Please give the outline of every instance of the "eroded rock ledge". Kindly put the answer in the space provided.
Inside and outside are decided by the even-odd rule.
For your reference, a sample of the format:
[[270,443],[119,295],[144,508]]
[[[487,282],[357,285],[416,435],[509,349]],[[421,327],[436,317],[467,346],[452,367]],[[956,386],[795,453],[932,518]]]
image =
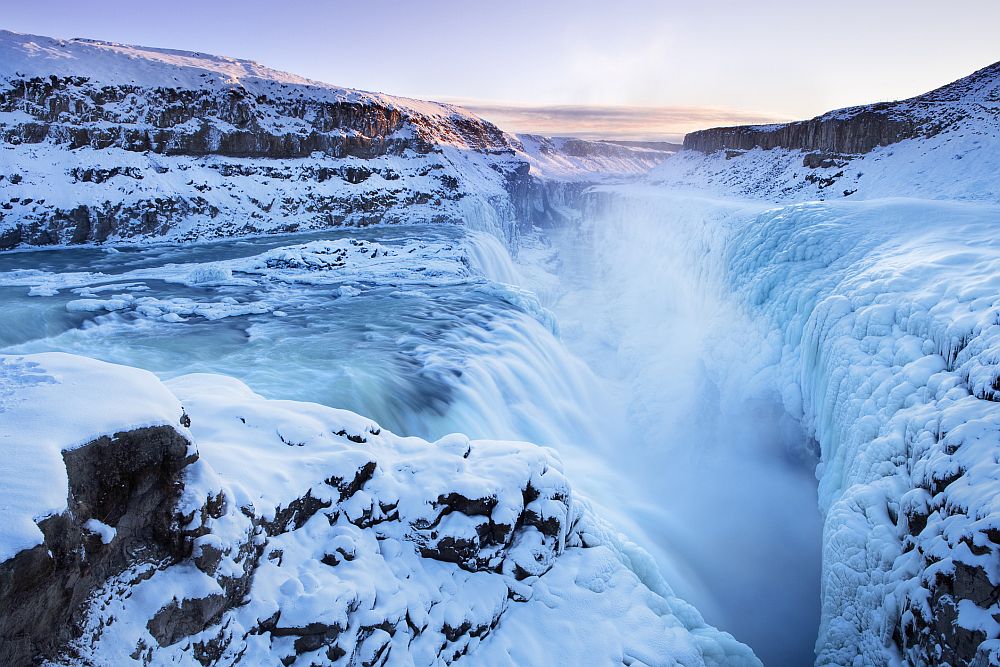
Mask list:
[[[574,495],[551,452],[525,443],[472,441],[455,433],[436,442],[397,437],[356,414],[312,404],[265,400],[229,377],[196,375],[171,380],[166,388],[149,374],[124,368],[131,376],[137,408],[127,417],[140,423],[172,418],[177,423],[141,427],[91,439],[62,453],[68,499],[65,509],[38,521],[41,537],[22,531],[21,548],[0,563],[0,654],[5,665],[51,664],[314,665],[452,664],[475,654],[475,664],[517,665],[547,650],[554,656],[600,654],[602,662],[630,664],[636,655],[659,655],[666,637],[677,654],[664,656],[665,664],[760,665],[749,649],[711,627],[660,583],[655,594],[626,565],[633,558]],[[119,367],[65,355],[36,355],[32,357],[0,357],[0,395],[6,402],[6,430],[37,421],[41,403],[58,419],[62,391],[87,391],[86,408],[115,410],[115,395],[103,401],[99,391]],[[0,436],[14,461],[32,446],[32,438]],[[56,501],[12,497],[10,506],[35,513]],[[566,637],[565,624],[570,615],[584,626],[602,631]],[[4,494],[31,493],[32,488],[6,484]],[[38,440],[52,448],[51,434],[40,428]],[[170,404],[143,417],[156,400]]]
[[845,154],[865,154],[878,147],[917,137],[931,137],[972,117],[997,113],[1000,108],[1000,63],[996,63],[964,78],[935,90],[903,101],[881,103],[837,110],[812,119],[784,124],[714,128],[690,133],[684,139],[684,149],[708,153],[722,150],[739,152],[759,148],[767,150],[777,148]]
[[45,542],[0,564],[0,663],[7,665],[31,664],[37,656],[53,657],[57,650],[81,634],[80,616],[93,590],[126,568],[141,563],[162,564],[176,562],[190,553],[190,540],[185,540],[170,511],[181,495],[180,471],[197,457],[189,452],[189,442],[171,427],[152,427],[106,436],[64,453],[70,488],[67,511],[39,521]]

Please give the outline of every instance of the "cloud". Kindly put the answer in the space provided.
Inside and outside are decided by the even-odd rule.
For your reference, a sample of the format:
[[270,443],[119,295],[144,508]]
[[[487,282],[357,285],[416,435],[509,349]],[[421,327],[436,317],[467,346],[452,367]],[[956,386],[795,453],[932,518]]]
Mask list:
[[768,114],[709,107],[663,107],[629,106],[573,105],[516,105],[466,99],[447,100],[489,120],[505,130],[515,133],[531,133],[549,136],[572,136],[591,139],[599,139],[680,141],[685,134],[695,130],[719,126],[785,122],[791,118]]

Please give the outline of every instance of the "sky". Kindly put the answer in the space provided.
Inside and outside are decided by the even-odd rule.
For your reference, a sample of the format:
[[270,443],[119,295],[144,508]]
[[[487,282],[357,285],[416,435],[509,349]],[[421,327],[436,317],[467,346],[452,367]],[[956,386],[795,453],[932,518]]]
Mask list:
[[847,105],[908,97],[949,82],[1000,59],[1000,0],[839,0],[825,3],[779,0],[760,2],[717,0],[506,0],[499,2],[444,0],[285,0],[281,2],[213,0],[161,2],[52,0],[6,1],[0,15],[0,28],[55,37],[84,37],[221,54],[250,59],[328,83],[412,97],[461,103],[511,131],[591,137],[675,140],[688,131],[709,126],[806,118]]

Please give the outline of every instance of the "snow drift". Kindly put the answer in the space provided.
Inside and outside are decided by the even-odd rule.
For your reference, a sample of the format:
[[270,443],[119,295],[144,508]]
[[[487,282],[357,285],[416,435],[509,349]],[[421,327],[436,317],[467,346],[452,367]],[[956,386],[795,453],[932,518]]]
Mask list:
[[[0,652],[11,663],[26,662],[41,651],[58,664],[317,664],[418,665],[464,663],[513,666],[536,660],[661,665],[760,665],[747,648],[704,624],[697,612],[665,590],[651,591],[628,566],[630,550],[576,498],[552,452],[525,443],[470,440],[456,433],[433,442],[395,436],[357,414],[313,404],[265,400],[234,379],[207,375],[186,375],[163,385],[149,373],[63,354],[2,357],[4,412],[0,437],[12,462],[35,461],[14,484],[6,467],[1,500],[15,526],[68,524],[61,532],[23,530],[3,537],[3,595],[12,584],[37,618],[52,617],[59,628],[76,628],[67,648],[53,642],[49,627],[27,624],[14,603],[0,607],[4,630]],[[150,454],[149,471],[167,461],[155,457],[164,428],[180,444],[181,461],[166,468],[164,505],[146,507],[147,486],[126,484],[112,514],[84,500],[81,487],[97,497],[120,484],[120,464],[99,457],[101,450],[124,442],[126,452]],[[134,529],[150,518],[128,514],[135,508],[168,513],[173,544]],[[91,417],[75,422],[39,421],[33,417],[59,400]],[[78,451],[91,458],[87,480],[75,479],[66,454]],[[63,578],[66,566],[99,572],[106,580]],[[107,388],[116,387],[142,400],[125,400]],[[26,580],[26,569],[55,575]],[[37,498],[36,490],[49,484],[51,495]]]

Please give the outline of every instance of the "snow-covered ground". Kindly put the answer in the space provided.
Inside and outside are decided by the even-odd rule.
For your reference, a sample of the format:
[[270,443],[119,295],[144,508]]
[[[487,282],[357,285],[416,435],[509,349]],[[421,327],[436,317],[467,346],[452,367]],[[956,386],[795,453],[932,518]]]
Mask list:
[[406,222],[449,222],[492,233],[514,246],[520,231],[551,215],[542,177],[577,183],[639,174],[658,163],[667,153],[647,149],[565,139],[525,138],[525,143],[459,107],[354,90],[308,80],[249,61],[218,56],[81,39],[63,40],[0,30],[0,247],[159,240],[188,240]]
[[[783,148],[717,151],[709,154],[692,150],[683,151],[650,171],[649,180],[670,188],[702,191],[714,196],[747,197],[775,202],[903,197],[929,199],[998,201],[997,173],[1000,168],[996,139],[1000,136],[1000,62],[953,83],[910,100],[833,111],[808,123],[826,119],[833,124],[852,117],[870,117],[865,138],[866,125],[827,127],[825,134],[860,140],[875,137],[879,122],[893,122],[909,128],[910,138],[892,142],[886,141],[863,153],[840,153],[821,150],[793,150],[790,145]],[[785,125],[752,127],[764,135],[781,131]]]
[[[4,536],[4,557],[40,542],[25,526],[64,509],[67,487],[60,451],[131,427],[170,424],[191,440],[201,458],[184,471],[184,489],[177,511],[199,525],[192,560],[166,566],[139,562],[95,592],[69,664],[135,661],[141,664],[198,664],[197,655],[211,655],[218,664],[303,664],[336,659],[392,665],[463,663],[464,654],[476,665],[598,662],[657,665],[759,665],[748,649],[704,624],[699,615],[654,578],[655,591],[636,574],[644,571],[631,560],[642,555],[610,532],[572,492],[553,453],[524,442],[478,441],[454,434],[433,442],[395,436],[357,414],[313,404],[265,400],[231,377],[186,375],[164,385],[151,374],[69,355],[3,356],[3,443],[11,471],[4,467],[3,505],[18,530]],[[164,618],[182,608],[186,627],[212,604],[223,614],[182,635]],[[222,604],[230,585],[254,570],[245,603],[233,608]],[[90,420],[40,421],[39,413],[62,403]],[[114,530],[93,518],[87,522],[106,544],[115,542]]]

